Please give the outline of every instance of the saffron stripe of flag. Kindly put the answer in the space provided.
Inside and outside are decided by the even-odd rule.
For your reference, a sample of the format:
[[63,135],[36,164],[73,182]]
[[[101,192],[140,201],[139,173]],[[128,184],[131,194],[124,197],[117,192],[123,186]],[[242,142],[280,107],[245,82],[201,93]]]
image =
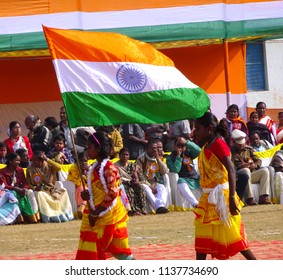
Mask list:
[[43,27],[54,65],[62,97],[68,117],[70,127],[106,125],[114,125],[128,123],[162,123],[185,119],[193,119],[202,115],[209,109],[210,103],[206,92],[191,82],[176,68],[172,60],[148,44],[117,33],[64,30]]

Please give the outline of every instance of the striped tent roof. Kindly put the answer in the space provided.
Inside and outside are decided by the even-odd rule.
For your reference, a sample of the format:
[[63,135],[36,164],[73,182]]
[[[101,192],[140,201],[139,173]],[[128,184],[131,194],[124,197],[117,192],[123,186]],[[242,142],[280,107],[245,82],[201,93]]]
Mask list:
[[159,49],[216,43],[220,43],[224,39],[230,41],[240,41],[263,40],[283,37],[283,1],[269,0],[228,0],[224,1],[216,0],[152,0],[134,1],[130,0],[118,1],[114,0],[100,1],[78,0],[36,0],[32,1],[14,0],[1,0],[0,5],[0,57],[49,56],[46,42],[41,25],[58,28],[69,29],[109,31],[122,33],[139,40],[151,43]]

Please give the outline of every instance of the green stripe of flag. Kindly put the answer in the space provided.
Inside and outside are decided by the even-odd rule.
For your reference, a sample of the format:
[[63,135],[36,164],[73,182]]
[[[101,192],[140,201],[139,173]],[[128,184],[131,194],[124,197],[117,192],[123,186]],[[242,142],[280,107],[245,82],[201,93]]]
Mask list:
[[[201,88],[187,89],[175,89],[165,90],[135,94],[92,94],[80,92],[64,92],[62,96],[67,112],[69,123],[71,127],[86,126],[109,125],[115,125],[127,123],[163,123],[178,120],[195,118],[200,117],[203,113],[209,109],[210,105],[209,97]],[[162,100],[157,102],[156,100]]]

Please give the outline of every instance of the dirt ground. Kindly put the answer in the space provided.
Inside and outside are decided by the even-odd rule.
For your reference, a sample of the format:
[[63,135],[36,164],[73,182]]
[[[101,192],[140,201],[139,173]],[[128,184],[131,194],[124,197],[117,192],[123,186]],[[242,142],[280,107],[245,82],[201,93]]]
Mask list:
[[[18,255],[16,256],[59,252],[68,252],[76,250],[78,244],[80,223],[78,219],[70,222],[58,224],[44,224],[3,226],[0,227],[0,256]],[[143,246],[149,244],[193,244],[194,240],[194,225],[193,227],[194,215],[192,212],[171,212],[164,215],[156,215],[152,214],[145,216],[138,216],[130,217],[128,225],[130,244],[131,247]],[[249,241],[262,241],[283,240],[283,205],[261,205],[257,206],[244,207],[242,210],[242,218],[245,226]]]

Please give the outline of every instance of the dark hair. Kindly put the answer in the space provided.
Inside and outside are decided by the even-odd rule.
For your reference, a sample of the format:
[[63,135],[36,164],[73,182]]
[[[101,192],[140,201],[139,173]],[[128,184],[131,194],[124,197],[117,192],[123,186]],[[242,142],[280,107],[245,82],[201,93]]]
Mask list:
[[264,105],[266,109],[266,103],[262,101],[261,101],[256,104],[256,108],[257,108],[261,105]]
[[249,118],[250,118],[255,114],[257,114],[258,115],[257,111],[252,111],[250,114]]
[[156,144],[161,141],[158,139],[152,138],[154,139],[149,139],[146,145],[146,148],[150,147],[152,144]]
[[96,147],[100,147],[101,148],[99,153],[100,157],[104,159],[110,156],[111,150],[112,152],[113,146],[112,140],[108,135],[108,134],[102,131],[99,131],[89,135],[88,140],[88,142],[92,144]]
[[9,166],[11,161],[13,161],[15,158],[20,157],[19,154],[15,153],[10,153],[6,155],[6,161],[7,159],[6,165]]
[[[179,137],[176,137],[174,141],[174,145],[181,139],[183,138],[184,139],[187,141],[187,139],[182,136],[177,136]],[[161,139],[160,142],[162,142]]]
[[256,130],[252,131],[249,133],[249,137],[250,139],[253,135],[257,134],[261,140],[261,136],[260,131]]
[[59,125],[57,120],[56,118],[51,116],[52,117],[49,117],[45,118],[44,123],[46,125],[48,125],[52,127],[53,128],[55,128]]
[[17,121],[12,121],[11,123],[10,121],[9,128],[11,131],[15,125],[18,124],[21,126],[19,122]]
[[55,141],[59,140],[64,142],[65,144],[65,137],[63,133],[60,133],[56,134],[52,140],[53,145]]
[[4,148],[3,147],[7,148],[7,144],[4,142],[0,142],[0,148]]
[[119,155],[120,155],[125,152],[126,152],[130,153],[129,149],[125,147],[124,147],[119,151]]
[[17,149],[16,152],[20,157],[26,152],[28,152],[27,149],[23,148],[19,148],[21,149]]
[[207,112],[201,117],[196,119],[195,122],[200,124],[201,125],[205,127],[212,126],[215,132],[218,132],[218,121],[215,115],[209,112]]
[[39,157],[42,153],[46,153],[42,150],[36,150],[34,151],[33,152],[33,157],[35,157],[41,159],[42,161],[44,160]]
[[238,110],[237,111],[239,114],[239,108],[237,104],[231,104],[227,109],[226,113],[228,113],[228,111],[230,111],[232,109]]

